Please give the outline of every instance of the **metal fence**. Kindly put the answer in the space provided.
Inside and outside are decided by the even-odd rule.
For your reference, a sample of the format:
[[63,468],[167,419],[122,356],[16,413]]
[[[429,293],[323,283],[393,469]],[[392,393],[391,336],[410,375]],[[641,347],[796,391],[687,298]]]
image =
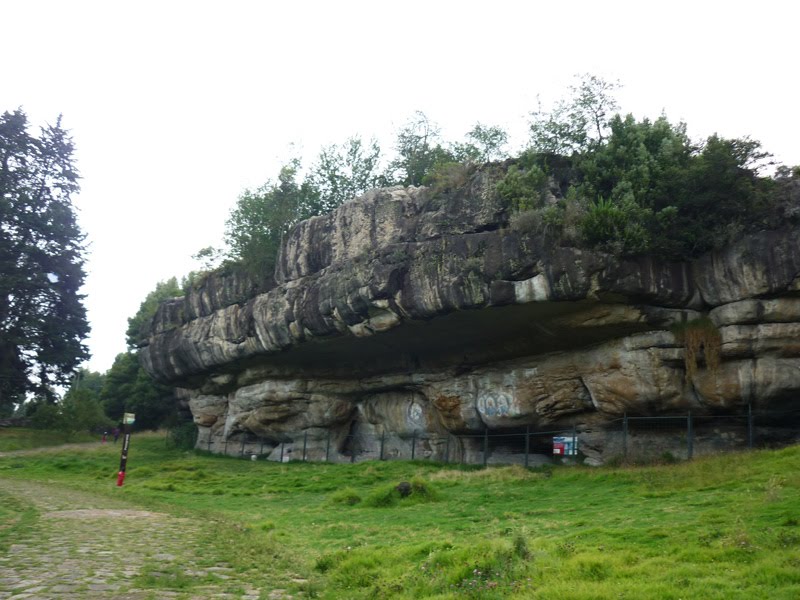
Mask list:
[[698,455],[759,447],[783,445],[800,441],[800,409],[756,413],[748,406],[746,413],[725,415],[695,415],[690,412],[664,416],[635,416],[627,415],[598,427],[574,426],[569,428],[542,430],[525,427],[509,430],[486,430],[479,432],[439,435],[416,430],[406,434],[360,431],[338,434],[329,430],[319,430],[311,435],[306,431],[300,439],[274,440],[240,433],[228,438],[209,435],[193,440],[195,448],[213,453],[246,458],[261,458],[281,462],[358,462],[374,460],[422,460],[471,465],[518,464],[528,468],[562,459],[600,463],[614,461],[642,462],[688,460]]

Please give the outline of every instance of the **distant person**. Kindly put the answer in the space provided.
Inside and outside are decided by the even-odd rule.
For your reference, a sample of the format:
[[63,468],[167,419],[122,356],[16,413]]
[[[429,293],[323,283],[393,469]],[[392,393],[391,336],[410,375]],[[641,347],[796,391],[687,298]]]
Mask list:
[[120,435],[120,430],[117,426],[112,429],[113,439],[114,443],[117,443],[118,439]]
[[106,443],[107,439],[108,432],[106,431],[104,431],[102,435],[102,438],[101,443],[104,444]]

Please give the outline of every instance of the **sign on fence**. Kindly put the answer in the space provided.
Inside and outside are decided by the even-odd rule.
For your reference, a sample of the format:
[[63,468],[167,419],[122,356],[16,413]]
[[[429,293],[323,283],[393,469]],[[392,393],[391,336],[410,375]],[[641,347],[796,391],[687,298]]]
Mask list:
[[553,439],[553,455],[569,456],[573,456],[577,455],[577,437],[571,436],[555,436]]

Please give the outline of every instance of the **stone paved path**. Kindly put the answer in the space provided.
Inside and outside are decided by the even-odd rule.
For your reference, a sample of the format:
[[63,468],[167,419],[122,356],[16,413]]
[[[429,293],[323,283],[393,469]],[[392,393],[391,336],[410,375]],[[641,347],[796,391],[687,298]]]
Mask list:
[[0,490],[35,508],[40,514],[32,526],[18,536],[6,552],[0,552],[0,600],[86,599],[163,600],[234,598],[239,600],[278,599],[291,598],[280,590],[256,590],[245,581],[237,581],[237,575],[227,565],[215,563],[195,542],[201,524],[169,515],[139,510],[113,498],[104,498],[50,484],[0,478]]

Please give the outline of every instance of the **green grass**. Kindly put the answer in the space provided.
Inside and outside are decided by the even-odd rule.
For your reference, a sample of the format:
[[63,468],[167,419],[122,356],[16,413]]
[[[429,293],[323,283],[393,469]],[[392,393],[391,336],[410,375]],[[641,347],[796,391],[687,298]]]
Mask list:
[[22,504],[14,498],[6,495],[0,489],[0,553],[4,553],[13,542],[17,535],[31,524],[38,516],[36,511],[32,508]]
[[[209,521],[208,538],[198,542],[241,572],[258,572],[272,583],[322,598],[546,598],[550,599],[653,598],[800,598],[800,447],[717,456],[674,465],[618,468],[559,467],[541,471],[512,467],[482,469],[412,462],[375,462],[350,465],[254,462],[164,449],[164,439],[134,435],[125,487],[114,488],[119,448],[111,447],[0,459],[0,476],[47,480],[99,494],[116,494],[144,507]],[[415,493],[401,498],[394,486],[409,481]],[[0,523],[13,521],[14,508],[0,508]]]
[[69,435],[59,432],[22,428],[12,428],[0,427],[0,452],[6,452],[61,445],[73,442],[85,442],[100,441],[100,436],[86,433],[77,433]]

